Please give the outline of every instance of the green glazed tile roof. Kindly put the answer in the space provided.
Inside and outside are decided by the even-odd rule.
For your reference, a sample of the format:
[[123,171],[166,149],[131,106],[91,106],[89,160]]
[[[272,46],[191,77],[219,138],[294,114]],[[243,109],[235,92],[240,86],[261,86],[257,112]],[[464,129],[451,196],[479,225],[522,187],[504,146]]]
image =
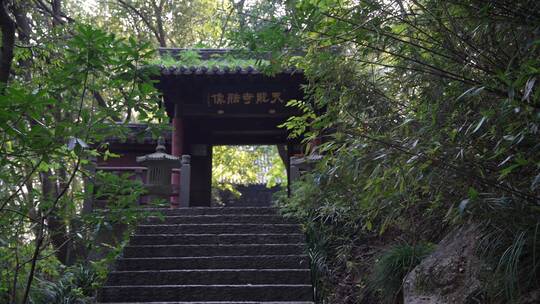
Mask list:
[[[241,52],[237,50],[225,49],[189,49],[167,48],[159,48],[160,58],[156,60],[153,64],[159,67],[162,75],[237,75],[260,74],[264,73],[263,69],[269,65],[269,56],[263,55],[257,59],[249,58],[245,52]],[[282,70],[279,74],[287,74],[302,73],[300,69],[290,67]]]

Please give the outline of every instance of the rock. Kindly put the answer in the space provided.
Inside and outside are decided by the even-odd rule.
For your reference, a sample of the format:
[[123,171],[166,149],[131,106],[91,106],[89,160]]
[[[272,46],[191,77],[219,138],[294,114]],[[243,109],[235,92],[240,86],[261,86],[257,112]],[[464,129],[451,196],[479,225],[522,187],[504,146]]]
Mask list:
[[477,245],[480,235],[480,230],[478,225],[466,225],[448,234],[438,245],[436,250],[426,258],[406,276],[403,289],[404,299],[404,304],[442,304],[446,303],[459,304],[465,304],[469,298],[473,296],[481,287],[481,283],[479,277],[482,263],[479,258],[475,255]]

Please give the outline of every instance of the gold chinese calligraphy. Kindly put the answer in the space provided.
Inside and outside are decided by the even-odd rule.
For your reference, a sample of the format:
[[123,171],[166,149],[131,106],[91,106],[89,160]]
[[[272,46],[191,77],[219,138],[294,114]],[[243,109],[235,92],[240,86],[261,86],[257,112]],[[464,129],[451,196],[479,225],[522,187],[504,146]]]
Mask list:
[[232,93],[222,93],[221,92],[217,93],[209,94],[208,101],[210,106],[239,105],[243,104],[244,105],[271,104],[284,104],[284,100],[281,92],[254,92]]

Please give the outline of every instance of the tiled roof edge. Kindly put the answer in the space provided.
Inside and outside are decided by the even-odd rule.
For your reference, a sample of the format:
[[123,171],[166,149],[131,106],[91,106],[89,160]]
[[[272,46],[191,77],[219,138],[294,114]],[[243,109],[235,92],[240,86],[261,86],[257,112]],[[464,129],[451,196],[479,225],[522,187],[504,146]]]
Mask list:
[[[226,66],[224,67],[219,67],[215,66],[211,67],[199,66],[168,66],[160,65],[160,70],[162,75],[166,76],[175,75],[252,75],[261,74],[264,73],[255,66],[239,67],[241,66],[230,67]],[[303,73],[302,69],[292,67],[281,70],[278,74],[290,74]]]

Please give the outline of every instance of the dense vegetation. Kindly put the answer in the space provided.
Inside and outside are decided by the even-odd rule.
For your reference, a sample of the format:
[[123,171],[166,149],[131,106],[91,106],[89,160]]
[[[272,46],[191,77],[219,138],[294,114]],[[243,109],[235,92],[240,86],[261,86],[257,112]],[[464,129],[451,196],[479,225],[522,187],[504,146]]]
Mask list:
[[[479,253],[492,270],[471,301],[486,303],[518,302],[521,297],[539,288],[538,228],[540,223],[540,153],[539,149],[540,91],[537,86],[540,64],[539,5],[537,1],[462,1],[458,0],[366,1],[305,1],[279,1],[266,3],[247,13],[250,28],[236,35],[240,41],[255,51],[271,51],[282,66],[293,65],[303,68],[309,81],[306,90],[309,98],[300,103],[306,115],[289,120],[288,127],[293,129],[309,127],[307,141],[319,137],[325,142],[312,152],[325,155],[316,170],[295,185],[294,196],[281,202],[286,211],[302,219],[310,237],[313,266],[317,271],[320,296],[329,303],[360,303],[399,302],[402,279],[445,234],[458,226],[473,222],[480,224],[481,238]],[[299,50],[305,51],[305,56],[296,56]],[[323,109],[324,115],[314,116]]]
[[[169,1],[118,1],[114,2],[1,0],[0,7],[1,48],[0,58],[0,303],[75,303],[92,302],[96,289],[105,277],[111,261],[116,257],[132,226],[143,214],[135,210],[137,198],[143,191],[141,185],[122,176],[94,172],[91,165],[92,159],[116,157],[107,151],[106,138],[124,138],[128,133],[127,122],[151,123],[149,131],[156,135],[163,131],[164,112],[159,108],[158,96],[151,79],[157,70],[149,68],[156,57],[156,46],[172,43],[180,45],[213,41],[218,45],[222,26],[203,22],[212,14],[217,14],[218,1],[185,1],[182,6]],[[108,198],[110,212],[96,212],[93,192],[96,198]],[[171,17],[175,22],[164,25]],[[115,235],[111,231],[125,231]],[[166,30],[173,32],[165,37]],[[215,17],[212,22],[222,20]]]
[[[21,65],[13,68],[18,74],[7,85],[2,84],[0,129],[1,133],[1,179],[0,230],[1,251],[0,302],[26,303],[35,292],[39,295],[31,298],[38,303],[55,302],[38,291],[43,288],[49,291],[48,280],[59,280],[57,293],[76,288],[70,283],[73,278],[59,279],[67,274],[63,268],[85,259],[92,252],[98,250],[101,244],[95,242],[99,232],[116,223],[128,224],[135,221],[139,214],[124,208],[131,206],[141,191],[141,186],[111,174],[94,174],[88,167],[89,161],[106,151],[105,138],[113,136],[124,136],[128,132],[123,123],[114,124],[122,113],[136,112],[140,119],[157,119],[163,115],[155,102],[155,90],[149,80],[149,74],[139,69],[154,51],[146,44],[138,45],[134,40],[124,41],[102,31],[85,26],[73,26],[67,30],[59,29],[50,35],[51,43],[44,43],[32,53],[22,52],[15,54]],[[102,184],[97,195],[113,196],[112,213],[92,213],[92,189],[86,188],[90,179]],[[78,292],[89,296],[90,286],[79,286]],[[102,104],[94,97],[103,92],[100,96]],[[72,270],[81,270],[79,265]]]
[[[88,164],[93,157],[113,157],[101,143],[106,137],[127,135],[127,122],[152,122],[158,135],[163,118],[151,80],[153,63],[177,64],[155,56],[155,47],[234,47],[272,54],[270,73],[288,65],[302,68],[308,81],[305,100],[290,102],[305,114],[286,123],[292,134],[302,134],[307,142],[321,138],[322,144],[310,151],[324,156],[315,169],[293,185],[293,197],[279,199],[283,212],[301,220],[307,232],[318,301],[325,303],[402,303],[403,277],[437,248],[436,244],[457,227],[472,226],[479,231],[477,254],[486,266],[481,285],[470,297],[470,303],[521,303],[539,291],[540,163],[539,139],[540,107],[540,3],[533,0],[374,0],[170,1],[58,1],[0,0],[1,47],[0,52],[0,303],[89,303],[119,247],[104,251],[100,232],[131,224],[142,214],[134,210],[135,199],[142,191],[140,185],[114,175],[94,174]],[[111,213],[93,212],[88,179],[100,184],[98,196],[114,197]],[[187,53],[183,61],[196,64],[198,59]],[[226,163],[229,151],[217,155]],[[118,245],[126,238],[118,234]],[[251,61],[233,62],[252,65]]]

